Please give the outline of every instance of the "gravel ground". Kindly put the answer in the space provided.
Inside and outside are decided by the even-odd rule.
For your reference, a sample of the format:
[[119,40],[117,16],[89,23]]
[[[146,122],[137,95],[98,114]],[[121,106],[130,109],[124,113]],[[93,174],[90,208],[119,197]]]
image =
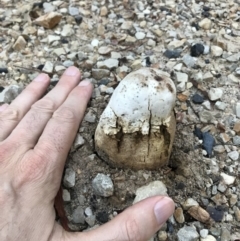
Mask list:
[[[176,211],[163,228],[150,240],[207,241],[236,241],[240,239],[240,170],[239,161],[240,127],[240,0],[219,1],[215,0],[203,1],[192,0],[146,1],[125,0],[121,1],[108,0],[98,1],[52,1],[34,2],[29,0],[21,1],[1,0],[0,8],[0,102],[9,102],[40,72],[47,72],[51,77],[51,88],[56,84],[64,70],[73,64],[82,70],[83,77],[91,80],[95,87],[92,98],[75,142],[69,154],[63,179],[63,195],[69,226],[73,230],[84,230],[95,227],[111,219],[131,204],[141,191],[147,196],[154,185],[159,193],[166,193],[175,200]],[[175,110],[177,121],[177,130],[172,153],[168,166],[155,171],[120,169],[111,167],[98,156],[94,147],[94,133],[99,119],[117,85],[129,73],[142,67],[157,68],[169,73],[177,88],[177,98]]]

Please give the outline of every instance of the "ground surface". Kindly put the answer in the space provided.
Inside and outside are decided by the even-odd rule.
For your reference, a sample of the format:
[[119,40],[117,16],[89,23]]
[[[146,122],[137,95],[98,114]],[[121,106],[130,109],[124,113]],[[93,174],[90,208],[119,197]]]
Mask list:
[[[83,78],[89,78],[94,84],[95,90],[79,132],[84,141],[70,153],[66,165],[69,171],[65,175],[65,179],[73,177],[74,181],[70,184],[65,182],[64,191],[65,207],[71,230],[83,230],[105,222],[132,204],[137,188],[159,179],[166,185],[169,195],[175,202],[177,210],[174,217],[170,218],[164,229],[157,234],[153,240],[210,240],[232,241],[240,239],[240,182],[239,178],[240,112],[240,93],[239,89],[240,77],[240,1],[234,1],[137,1],[126,0],[120,1],[48,1],[42,2],[1,0],[0,5],[0,91],[12,84],[24,86],[32,80],[38,73],[37,69],[49,73],[52,78],[52,86],[55,85],[64,69],[73,64],[82,70]],[[94,147],[94,133],[101,114],[106,106],[113,91],[126,74],[143,66],[158,68],[170,73],[177,88],[177,98],[175,110],[177,119],[177,130],[172,153],[168,166],[154,171],[136,171],[112,168],[97,156]],[[94,194],[92,181],[99,172],[110,176],[114,186],[114,194],[107,198]],[[215,138],[215,145],[210,157],[202,147],[202,141],[192,134],[196,125],[204,132],[208,132]],[[34,23],[36,18],[52,11],[62,15],[55,27],[46,28],[47,19]],[[189,213],[185,203],[188,198],[194,199],[201,208],[198,215]],[[198,218],[204,210],[208,210],[212,217],[211,221]],[[192,100],[193,96],[197,93],[201,95],[203,100]],[[192,227],[182,239],[181,231],[187,230],[186,226]],[[207,233],[212,236],[203,239]]]

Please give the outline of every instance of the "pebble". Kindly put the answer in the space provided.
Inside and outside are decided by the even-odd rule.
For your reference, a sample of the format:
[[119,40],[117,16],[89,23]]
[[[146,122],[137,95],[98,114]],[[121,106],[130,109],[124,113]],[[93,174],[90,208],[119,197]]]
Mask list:
[[209,82],[213,80],[213,76],[210,72],[206,72],[203,76],[202,80],[204,81],[208,81]]
[[196,63],[195,59],[191,56],[187,54],[185,54],[182,59],[184,64],[188,67],[190,68],[194,67],[195,63]]
[[239,119],[240,117],[240,103],[239,101],[236,105],[236,115]]
[[191,46],[191,48],[190,53],[191,51],[191,56],[196,57],[198,57],[204,53],[204,46],[201,44],[198,43]]
[[176,72],[175,73],[177,82],[184,82],[184,83],[188,81],[188,75],[186,73]]
[[207,110],[211,110],[212,108],[211,107],[211,103],[207,100],[206,102],[205,100],[202,104],[203,107]]
[[230,157],[233,161],[237,161],[239,157],[239,152],[237,151],[233,151],[228,153],[228,157]]
[[54,68],[54,64],[52,62],[48,61],[47,60],[42,70],[48,73],[53,73]]
[[96,116],[94,112],[92,111],[94,110],[89,110],[87,114],[85,115],[84,120],[85,121],[89,122],[90,123],[95,123],[96,119]]
[[68,11],[70,15],[74,16],[79,15],[79,9],[70,5],[68,8]]
[[93,214],[92,209],[89,207],[87,207],[84,212],[87,217],[90,216],[94,215]]
[[218,145],[213,147],[214,152],[219,153],[224,153],[225,151],[225,149],[223,145]]
[[240,53],[235,53],[237,54],[229,55],[231,56],[227,57],[227,61],[232,62],[238,62],[240,59]]
[[210,219],[210,216],[208,212],[199,206],[193,206],[189,208],[188,213],[195,219],[203,223],[208,223]]
[[223,49],[221,47],[217,46],[211,46],[211,53],[213,57],[220,57],[223,53]]
[[215,140],[213,136],[208,132],[204,132],[203,134],[202,132],[203,142],[203,148],[206,150],[208,157],[212,157],[212,154],[213,148],[215,144]]
[[131,21],[124,21],[121,26],[121,29],[126,30],[130,30],[132,28],[133,24],[133,22]]
[[211,123],[213,121],[213,117],[212,112],[205,110],[201,111],[199,114],[200,120],[204,123]]
[[55,12],[52,12],[48,13],[44,15],[39,17],[32,22],[34,23],[44,27],[48,29],[52,29],[53,28],[61,21],[62,17],[63,16],[59,13]]
[[216,238],[215,237],[211,235],[207,235],[207,237],[205,238],[201,238],[200,241],[216,241]]
[[192,198],[188,198],[182,205],[184,210],[188,210],[190,207],[195,206],[199,206],[198,202],[196,201]]
[[67,203],[71,201],[71,197],[69,191],[67,189],[63,189],[62,198],[63,196],[63,201]]
[[233,144],[237,146],[240,145],[240,136],[234,136],[233,139]]
[[167,50],[164,52],[164,56],[166,56],[168,58],[178,58],[181,54],[181,52],[176,50]]
[[224,209],[219,206],[215,207],[211,206],[208,206],[206,209],[212,219],[217,222],[221,222],[223,218],[224,214]]
[[0,73],[4,73],[7,74],[8,73],[8,69],[6,68],[1,68],[0,66]]
[[222,98],[223,92],[224,91],[220,88],[210,88],[210,91],[209,89],[208,95],[211,101],[215,101]]
[[179,208],[176,209],[173,215],[174,215],[174,219],[175,218],[177,222],[181,224],[185,222],[185,218],[183,213],[183,209],[179,207]]
[[133,204],[138,202],[146,198],[153,196],[159,195],[168,196],[167,193],[167,189],[163,182],[159,181],[154,181],[150,183],[137,189],[136,192],[136,196],[133,202]]
[[86,223],[91,227],[93,227],[95,224],[96,220],[96,216],[94,215],[90,216],[89,216],[85,218]]
[[103,17],[107,16],[108,12],[108,8],[106,6],[102,6],[100,10],[100,16],[104,16]]
[[74,142],[72,146],[71,151],[75,151],[84,145],[85,141],[83,137],[79,134],[77,134],[75,138]]
[[240,81],[239,77],[234,76],[236,75],[230,74],[228,76],[228,80],[232,83],[237,83],[237,85]]
[[194,94],[192,98],[193,103],[196,104],[202,104],[204,101],[204,97],[202,97],[202,96],[198,94]]
[[231,240],[231,235],[230,231],[226,228],[222,228],[221,235],[221,237],[220,241],[227,241]]
[[72,217],[72,221],[77,224],[84,224],[85,222],[85,220],[84,211],[82,207],[77,207],[73,212]]
[[184,227],[180,229],[177,233],[177,235],[178,241],[198,241],[199,239],[199,235],[195,228],[188,226],[184,226]]
[[62,31],[61,32],[61,36],[66,37],[68,37],[74,34],[73,26],[70,24],[65,24],[63,27]]
[[100,80],[104,78],[109,77],[110,73],[110,71],[106,69],[92,69],[92,77],[97,80]]
[[12,101],[21,93],[22,89],[20,86],[16,85],[11,85],[7,87],[2,91],[0,93],[0,103],[10,103]]
[[102,55],[106,55],[112,52],[113,50],[113,48],[109,46],[102,46],[98,49],[98,53]]
[[19,36],[13,46],[13,49],[17,51],[21,51],[22,50],[26,47],[27,43],[23,36]]
[[235,181],[236,177],[228,175],[229,174],[221,173],[220,175],[223,179],[225,183],[225,184],[230,185],[232,185]]
[[103,61],[97,62],[97,67],[100,68],[105,68],[111,70],[118,67],[119,63],[120,62],[116,59],[109,58],[111,59],[107,59]]
[[70,188],[74,187],[75,185],[75,178],[76,174],[74,170],[72,168],[68,168],[65,170],[65,174],[63,179],[63,183],[65,187]]
[[101,196],[105,197],[109,197],[113,195],[114,189],[113,183],[110,177],[104,174],[98,173],[96,177],[93,179],[92,184],[93,190],[95,194]]
[[207,30],[211,29],[211,27],[212,23],[210,19],[206,18],[205,18],[199,22],[198,25],[205,30]]
[[201,238],[206,238],[207,237],[209,232],[208,233],[208,229],[202,229],[201,231],[200,229],[200,234]]
[[226,104],[226,103],[219,101],[218,100],[215,104],[216,109],[223,111],[225,110],[227,105]]
[[235,122],[233,129],[239,136],[240,132],[240,121],[236,121],[238,122]]
[[143,32],[137,32],[135,35],[136,39],[141,40],[145,38],[146,34]]
[[167,232],[165,231],[159,231],[158,234],[158,241],[166,241],[168,237]]

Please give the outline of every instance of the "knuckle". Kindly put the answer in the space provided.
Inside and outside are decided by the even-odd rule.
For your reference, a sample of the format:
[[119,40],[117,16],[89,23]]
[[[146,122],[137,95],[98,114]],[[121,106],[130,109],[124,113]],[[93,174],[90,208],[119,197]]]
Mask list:
[[53,100],[50,98],[46,97],[44,98],[37,101],[37,102],[32,105],[32,109],[37,111],[48,112],[53,113],[55,109],[55,104]]
[[129,218],[125,223],[125,229],[126,239],[124,240],[129,241],[140,241],[142,240],[141,235],[141,231],[140,233],[139,227],[135,219],[131,218]]
[[59,109],[54,112],[53,117],[53,118],[60,119],[64,121],[72,123],[78,120],[77,119],[75,112],[71,107],[65,106],[61,106]]
[[22,117],[20,111],[15,108],[11,106],[9,106],[4,112],[0,112],[0,120],[3,121],[19,121]]

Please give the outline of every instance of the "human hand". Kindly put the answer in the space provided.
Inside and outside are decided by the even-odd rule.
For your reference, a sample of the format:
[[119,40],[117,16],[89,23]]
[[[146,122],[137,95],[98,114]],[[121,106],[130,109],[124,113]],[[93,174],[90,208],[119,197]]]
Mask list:
[[0,107],[0,208],[1,212],[0,219],[0,241],[14,241],[18,240],[25,241],[77,241],[81,240],[96,241],[104,240],[129,241],[134,240],[138,241],[147,240],[157,231],[173,212],[174,204],[170,198],[157,196],[139,202],[126,210],[108,223],[92,231],[80,233],[71,233],[66,231],[55,221],[54,200],[59,189],[65,161],[84,114],[87,103],[91,96],[93,86],[87,81],[79,82],[81,77],[78,68],[70,67],[64,73],[56,87],[41,99],[39,100],[46,90],[50,81],[47,75],[41,74],[31,83],[25,89],[10,105],[5,104]]

